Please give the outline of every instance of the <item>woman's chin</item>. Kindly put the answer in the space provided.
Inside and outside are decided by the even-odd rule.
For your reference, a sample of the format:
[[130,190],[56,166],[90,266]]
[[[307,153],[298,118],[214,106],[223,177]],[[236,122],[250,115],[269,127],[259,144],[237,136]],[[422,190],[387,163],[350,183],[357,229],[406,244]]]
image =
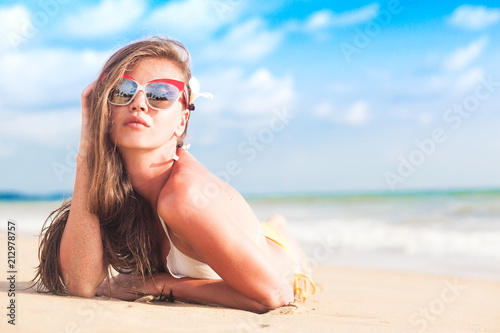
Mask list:
[[119,140],[121,141],[114,142],[117,147],[121,152],[128,151],[150,151],[159,149],[162,147],[167,146],[167,143],[163,143],[163,144],[155,142],[152,142],[144,140]]

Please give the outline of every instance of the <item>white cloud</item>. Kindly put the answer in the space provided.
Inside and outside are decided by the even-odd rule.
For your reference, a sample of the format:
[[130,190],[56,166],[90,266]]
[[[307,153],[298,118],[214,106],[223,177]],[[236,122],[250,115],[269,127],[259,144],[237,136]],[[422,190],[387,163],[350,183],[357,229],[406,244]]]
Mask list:
[[269,109],[286,107],[290,105],[294,95],[293,90],[293,80],[291,76],[289,76],[282,78],[275,78],[267,69],[261,68],[254,72],[247,80],[242,82],[241,88],[242,92],[241,107],[241,111],[248,114],[261,113],[267,113]]
[[4,78],[0,82],[0,107],[7,108],[38,108],[47,106],[56,107],[62,104],[75,103],[79,104],[80,93],[87,84],[94,79],[108,54],[106,53],[87,50],[79,51],[60,49],[43,49],[12,53],[5,53],[0,55],[0,77]]
[[29,37],[25,35],[30,31],[26,30],[31,26],[31,20],[30,13],[23,5],[15,5],[11,7],[0,7],[0,50],[15,49],[20,39]]
[[96,5],[81,9],[79,12],[67,17],[63,22],[62,30],[66,35],[84,38],[92,38],[108,36],[112,34],[121,32],[132,27],[142,27],[142,22],[139,20],[145,11],[146,6],[143,0],[106,0]]
[[310,15],[306,22],[306,29],[311,30],[317,30],[334,26],[349,26],[358,24],[372,20],[378,15],[380,6],[379,4],[373,3],[357,9],[340,13],[336,13],[326,9],[315,12]]
[[306,23],[306,27],[309,29],[313,30],[322,28],[327,27],[329,26],[333,15],[331,11],[327,9],[322,10],[318,11],[310,15]]
[[[2,122],[0,122],[0,137],[2,142],[27,143],[31,145],[55,148],[65,147],[69,142],[78,140],[81,120],[81,113],[80,109],[70,109],[72,110],[52,111],[42,111],[34,113],[25,113],[15,112],[11,110],[2,110]],[[10,153],[13,153],[13,147],[9,147]]]
[[479,83],[481,78],[485,77],[484,72],[480,67],[474,67],[469,70],[462,73],[458,76],[453,78],[452,92],[456,94],[461,95],[465,92],[469,91],[476,87]]
[[294,97],[293,78],[289,76],[279,78],[272,75],[270,71],[264,68],[260,68],[247,77],[244,76],[241,70],[235,69],[230,69],[207,76],[209,79],[200,79],[200,81],[210,83],[201,89],[214,93],[214,99],[204,103],[204,107],[203,112],[215,113],[226,111],[246,116],[251,115],[262,115],[268,114],[270,110],[278,108],[288,107],[292,107]]
[[332,109],[332,107],[330,103],[325,101],[323,102],[322,102],[312,110],[313,115],[319,118],[326,118],[331,115]]
[[222,26],[238,18],[244,8],[243,4],[219,1],[193,0],[185,1],[172,1],[167,3],[163,6],[155,9],[145,21],[155,31],[160,34],[166,34],[180,39],[197,40],[201,40],[210,35]]
[[201,98],[195,102],[196,107],[188,136],[193,135],[194,142],[201,145],[212,145],[230,136],[229,132],[242,132],[250,133],[265,126],[269,126],[269,121],[276,112],[286,111],[292,113],[297,112],[293,82],[293,76],[275,77],[267,68],[261,68],[249,74],[245,74],[240,68],[230,68],[216,72],[205,73],[198,77],[201,85],[201,90],[213,93],[214,98],[209,100]]
[[420,113],[418,114],[416,119],[419,124],[427,125],[428,124],[432,123],[434,119],[433,116],[426,112],[422,113]]
[[271,31],[267,30],[264,22],[260,19],[255,18],[245,22],[235,27],[220,39],[208,44],[202,53],[207,59],[222,60],[249,61],[256,61],[266,56],[274,51],[282,41],[284,37],[284,31]]
[[339,95],[343,95],[352,94],[355,90],[352,84],[346,82],[343,82],[339,83],[334,83],[330,84],[327,88],[327,92],[333,94]]
[[364,124],[369,120],[369,105],[366,101],[358,100],[345,107],[341,107],[335,106],[330,102],[324,101],[317,105],[312,111],[314,116],[321,119],[327,119],[335,123],[350,125],[356,126]]
[[367,102],[363,101],[356,101],[347,109],[347,113],[345,116],[344,121],[349,124],[354,125],[360,125],[366,123],[368,119],[368,111],[369,107]]
[[461,5],[455,9],[449,18],[448,23],[454,26],[456,26],[464,29],[479,30],[497,23],[500,22],[500,9],[494,8],[489,8],[482,6]]
[[450,71],[457,71],[463,69],[479,56],[481,54],[488,42],[488,40],[486,37],[482,37],[465,47],[458,49],[454,51],[446,58],[444,62],[444,66],[445,70]]

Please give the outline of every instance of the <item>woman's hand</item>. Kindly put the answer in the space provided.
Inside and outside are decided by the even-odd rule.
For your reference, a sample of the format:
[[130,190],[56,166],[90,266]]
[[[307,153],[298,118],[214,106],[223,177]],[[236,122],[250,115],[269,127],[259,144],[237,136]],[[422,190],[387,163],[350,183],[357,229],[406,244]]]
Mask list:
[[79,153],[79,156],[85,159],[88,155],[88,151],[90,148],[91,139],[90,128],[90,97],[95,87],[97,81],[93,81],[82,91],[81,98],[82,115],[81,134]]
[[98,296],[104,296],[111,297],[123,300],[132,301],[137,299],[141,297],[145,294],[144,286],[143,282],[139,279],[134,279],[133,274],[119,274],[116,276],[111,278],[110,284],[111,290],[108,286],[107,278],[97,287],[95,295]]

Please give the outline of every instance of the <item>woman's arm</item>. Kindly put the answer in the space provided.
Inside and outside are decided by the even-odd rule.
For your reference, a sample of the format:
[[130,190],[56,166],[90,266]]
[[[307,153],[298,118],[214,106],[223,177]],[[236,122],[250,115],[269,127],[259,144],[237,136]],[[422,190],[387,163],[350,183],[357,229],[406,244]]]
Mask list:
[[187,278],[178,279],[173,277],[167,273],[160,273],[155,275],[153,279],[147,278],[145,282],[138,280],[132,283],[132,276],[128,274],[119,274],[110,280],[111,290],[111,294],[106,281],[102,282],[96,292],[96,296],[108,296],[124,300],[132,301],[144,295],[147,295],[171,297],[175,300],[208,305],[216,305],[246,310],[259,313],[264,313],[274,308],[268,307],[238,292],[223,280],[206,280]]
[[93,89],[95,82],[86,87],[82,93],[82,124],[80,146],[76,161],[76,176],[70,211],[61,240],[59,263],[63,281],[70,294],[85,297],[92,297],[97,287],[103,280],[106,274],[103,262],[103,247],[101,239],[99,220],[97,216],[89,211],[88,202],[88,196],[90,185],[90,178],[87,159],[90,144],[89,125],[89,96]]
[[[226,288],[233,290],[248,298],[257,302],[265,308],[275,308],[293,302],[293,293],[288,274],[279,271],[275,264],[270,260],[271,255],[258,246],[242,229],[239,225],[239,219],[246,218],[240,210],[232,208],[234,201],[244,200],[239,194],[228,197],[222,194],[212,199],[209,204],[200,209],[196,205],[196,179],[192,177],[185,177],[191,179],[189,184],[181,180],[179,186],[175,185],[176,179],[172,180],[169,194],[164,195],[159,202],[158,209],[160,214],[174,233],[178,235],[190,245],[200,259],[211,267],[227,284]],[[204,292],[199,294],[200,300],[206,301],[205,297],[217,296],[200,285],[198,290]]]

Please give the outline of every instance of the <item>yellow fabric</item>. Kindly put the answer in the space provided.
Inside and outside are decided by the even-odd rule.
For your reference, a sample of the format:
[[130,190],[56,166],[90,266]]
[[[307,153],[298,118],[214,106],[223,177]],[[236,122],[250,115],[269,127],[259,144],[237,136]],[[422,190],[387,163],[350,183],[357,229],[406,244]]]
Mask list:
[[[285,240],[281,234],[273,227],[270,224],[262,222],[261,226],[264,232],[265,237],[273,241],[285,251],[290,258],[292,262],[294,269],[295,273],[294,288],[294,296],[301,301],[306,301],[307,296],[316,294],[316,284],[307,274],[297,273],[297,269],[295,261],[293,256]],[[308,291],[308,282],[312,289],[309,293]]]

